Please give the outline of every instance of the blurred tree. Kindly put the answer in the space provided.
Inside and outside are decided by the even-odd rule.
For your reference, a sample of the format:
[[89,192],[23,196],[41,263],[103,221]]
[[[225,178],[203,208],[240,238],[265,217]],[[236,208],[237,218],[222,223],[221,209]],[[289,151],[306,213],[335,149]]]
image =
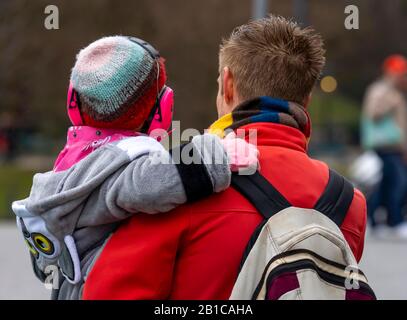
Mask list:
[[[6,110],[14,114],[16,125],[34,127],[48,135],[62,137],[69,124],[65,112],[65,97],[70,73],[77,51],[99,37],[116,34],[135,35],[146,39],[156,46],[167,60],[169,83],[176,91],[176,118],[181,120],[183,127],[195,127],[202,130],[216,118],[215,99],[217,90],[216,79],[218,70],[217,57],[220,40],[229,34],[234,27],[245,22],[250,18],[252,5],[251,0],[189,0],[140,0],[136,1],[124,0],[52,1],[60,10],[60,30],[48,30],[44,29],[44,9],[49,1],[12,0],[0,2],[0,114]],[[404,38],[407,30],[407,0],[384,1],[380,0],[308,0],[308,23],[322,33],[326,42],[328,62],[326,73],[334,75],[338,80],[340,93],[360,101],[367,83],[379,74],[381,62],[386,55],[395,52],[407,54],[407,43]],[[347,31],[344,27],[344,7],[348,4],[357,4],[360,10],[360,30]],[[293,1],[271,0],[268,6],[271,12],[289,17],[294,16]]]

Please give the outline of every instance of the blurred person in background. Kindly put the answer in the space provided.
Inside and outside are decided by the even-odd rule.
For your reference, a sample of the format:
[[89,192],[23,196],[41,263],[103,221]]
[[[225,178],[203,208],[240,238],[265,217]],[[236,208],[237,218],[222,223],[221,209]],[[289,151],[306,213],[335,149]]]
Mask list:
[[[382,237],[392,236],[407,240],[407,224],[403,219],[402,208],[407,188],[406,160],[407,156],[407,105],[404,95],[407,89],[407,59],[400,55],[392,55],[386,59],[383,65],[383,76],[368,87],[364,100],[362,118],[362,143],[365,149],[372,150],[379,156],[383,164],[381,181],[376,189],[368,199],[368,213],[371,225],[376,235]],[[378,224],[375,218],[375,212],[382,204],[388,212],[387,225]]]

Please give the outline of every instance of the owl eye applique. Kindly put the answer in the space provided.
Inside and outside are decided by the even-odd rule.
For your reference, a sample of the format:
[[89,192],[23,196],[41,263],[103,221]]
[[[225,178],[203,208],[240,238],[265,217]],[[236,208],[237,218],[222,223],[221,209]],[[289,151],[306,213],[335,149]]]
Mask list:
[[25,239],[25,242],[28,247],[31,254],[37,259],[39,257],[39,253],[31,243],[29,240]]
[[30,252],[35,258],[39,258],[39,253],[42,253],[48,256],[52,255],[55,251],[55,247],[52,241],[48,237],[43,234],[39,232],[35,232],[31,233],[29,232],[23,219],[19,217],[19,225],[25,239],[25,241],[28,247]]
[[52,255],[55,251],[53,243],[44,235],[40,233],[32,233],[31,236],[32,239],[35,247],[37,249],[41,252],[47,255]]

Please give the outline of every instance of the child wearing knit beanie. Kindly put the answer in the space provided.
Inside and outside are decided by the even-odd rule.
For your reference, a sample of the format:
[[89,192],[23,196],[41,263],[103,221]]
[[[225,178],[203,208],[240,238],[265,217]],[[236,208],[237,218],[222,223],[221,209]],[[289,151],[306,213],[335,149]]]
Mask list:
[[137,131],[147,118],[157,99],[157,95],[163,87],[166,81],[166,72],[163,58],[154,59],[148,51],[128,37],[118,36],[101,38],[79,52],[76,62],[72,70],[71,81],[73,87],[79,95],[81,106],[81,113],[84,125],[100,128],[125,129]]
[[[42,282],[46,280],[46,271],[49,266],[56,266],[63,277],[58,290],[53,293],[55,299],[80,299],[86,277],[103,248],[104,243],[124,219],[141,212],[148,213],[166,212],[188,201],[193,201],[229,187],[231,176],[231,165],[235,168],[257,166],[257,149],[233,135],[222,141],[217,136],[208,134],[194,137],[190,143],[179,147],[181,151],[187,147],[198,160],[196,164],[176,163],[169,152],[155,139],[141,131],[149,117],[166,82],[164,59],[156,57],[145,47],[127,37],[116,36],[99,39],[80,51],[72,71],[70,82],[76,97],[80,121],[68,129],[67,143],[59,155],[53,171],[35,174],[29,198],[13,202],[12,208],[17,217],[17,223],[28,246],[35,274]],[[161,162],[152,161],[159,158]]]

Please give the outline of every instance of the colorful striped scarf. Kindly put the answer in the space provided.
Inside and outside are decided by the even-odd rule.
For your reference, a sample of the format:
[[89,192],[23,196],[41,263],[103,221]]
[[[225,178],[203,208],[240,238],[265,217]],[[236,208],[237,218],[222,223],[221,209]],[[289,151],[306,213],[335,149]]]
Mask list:
[[216,121],[210,126],[209,131],[211,133],[217,134],[223,137],[226,130],[234,130],[240,127],[251,123],[264,122],[276,123],[289,126],[297,129],[304,133],[307,139],[310,137],[311,125],[309,116],[304,107],[294,102],[263,96],[264,97],[255,98],[244,102],[238,106],[230,113],[222,117]]

